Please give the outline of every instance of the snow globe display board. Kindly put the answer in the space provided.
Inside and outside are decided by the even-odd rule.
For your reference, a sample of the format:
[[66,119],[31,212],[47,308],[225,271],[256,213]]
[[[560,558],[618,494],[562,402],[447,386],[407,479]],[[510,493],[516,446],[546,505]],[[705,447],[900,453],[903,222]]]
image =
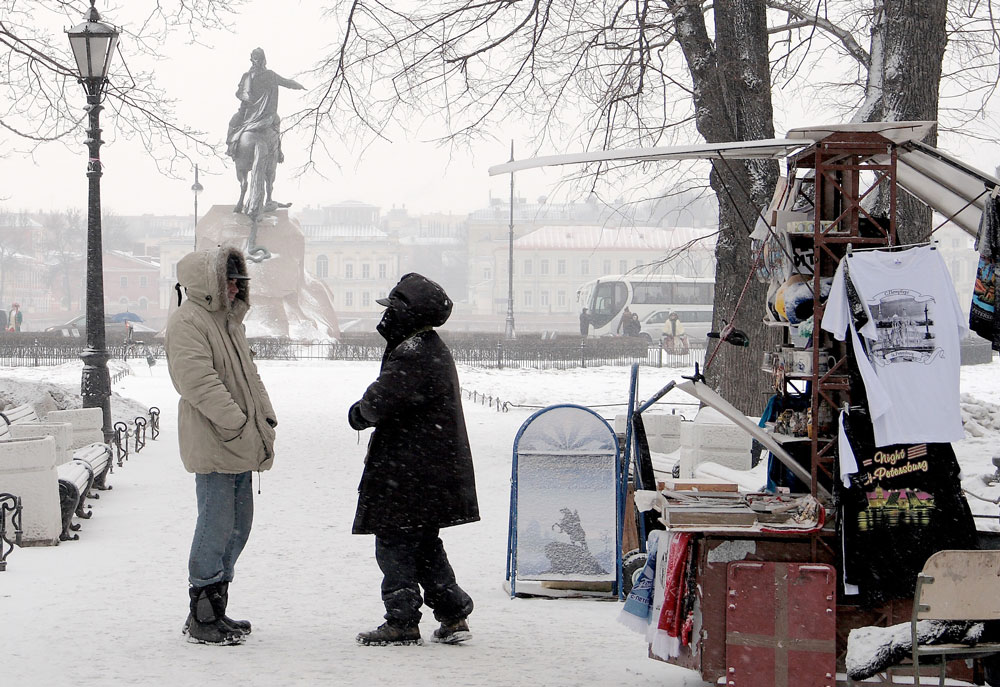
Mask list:
[[[621,553],[620,528],[617,521],[618,506],[619,452],[617,437],[609,424],[592,410],[578,405],[555,405],[536,412],[521,426],[514,440],[507,573],[511,597],[519,593],[552,596],[575,595],[581,592],[617,593]],[[516,587],[522,580],[539,583]]]

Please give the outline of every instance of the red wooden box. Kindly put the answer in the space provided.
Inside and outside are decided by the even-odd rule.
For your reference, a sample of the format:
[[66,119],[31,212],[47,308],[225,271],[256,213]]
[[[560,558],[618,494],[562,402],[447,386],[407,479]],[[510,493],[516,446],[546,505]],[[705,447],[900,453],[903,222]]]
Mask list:
[[729,687],[759,687],[764,684],[779,687],[836,687],[836,570],[828,564],[737,561],[728,563],[726,610],[726,669],[725,684]]

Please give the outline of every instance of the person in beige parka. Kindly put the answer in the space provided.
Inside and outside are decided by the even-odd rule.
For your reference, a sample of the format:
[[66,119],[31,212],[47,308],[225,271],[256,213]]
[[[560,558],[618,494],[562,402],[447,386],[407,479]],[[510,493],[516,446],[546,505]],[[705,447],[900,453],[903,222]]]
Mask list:
[[165,346],[170,377],[180,396],[178,407],[179,448],[185,469],[195,474],[198,516],[189,558],[189,617],[183,629],[191,642],[214,644],[239,644],[251,630],[249,621],[234,621],[225,614],[235,564],[247,541],[253,520],[252,474],[271,468],[277,418],[252,358],[242,322],[249,308],[249,279],[244,258],[238,249],[224,247],[187,254],[177,265],[178,297],[182,286],[187,297],[167,321]]

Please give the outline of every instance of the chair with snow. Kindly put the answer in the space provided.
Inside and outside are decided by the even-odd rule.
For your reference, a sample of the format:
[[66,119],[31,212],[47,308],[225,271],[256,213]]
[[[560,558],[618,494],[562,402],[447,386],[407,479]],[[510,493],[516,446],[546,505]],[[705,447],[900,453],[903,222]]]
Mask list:
[[611,425],[593,410],[580,405],[565,404],[550,406],[535,413],[524,422],[514,439],[506,579],[510,596],[593,596],[616,597],[620,588],[621,538],[618,520],[620,468],[618,440]]
[[[873,671],[871,664],[878,660],[891,665],[878,665],[878,671],[885,679],[892,679],[886,672],[909,662],[913,673],[913,685],[932,684],[921,678],[920,667],[936,661],[938,668],[937,685],[954,684],[945,682],[947,661],[963,659],[984,658],[1000,654],[1000,641],[987,641],[997,639],[997,632],[990,626],[1000,620],[1000,596],[996,592],[997,581],[1000,576],[1000,550],[942,550],[932,555],[925,563],[917,579],[910,623],[888,628],[859,628],[851,631],[848,642],[848,685],[869,684],[860,680],[865,676],[881,678]],[[904,639],[903,628],[909,630]],[[1000,684],[991,680],[989,684]]]

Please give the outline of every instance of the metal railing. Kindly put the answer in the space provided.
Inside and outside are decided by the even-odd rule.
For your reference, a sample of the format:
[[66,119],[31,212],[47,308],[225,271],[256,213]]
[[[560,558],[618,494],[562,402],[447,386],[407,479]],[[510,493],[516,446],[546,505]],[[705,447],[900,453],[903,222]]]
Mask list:
[[[525,335],[510,341],[496,338],[496,334],[452,334],[444,331],[443,335],[457,363],[485,368],[564,369],[607,365],[622,366],[637,364],[646,366],[688,368],[704,360],[706,350],[699,348],[673,353],[637,338],[618,337],[588,338],[569,336],[544,338],[538,335]],[[366,361],[381,360],[385,343],[379,336],[373,334],[350,337],[337,342],[307,342],[276,338],[253,338],[249,343],[257,360],[333,360]],[[45,366],[77,361],[85,343],[77,339],[24,339],[0,341],[0,366]],[[109,356],[118,360],[145,359],[150,366],[166,357],[162,342],[129,344],[113,343],[108,345]]]

